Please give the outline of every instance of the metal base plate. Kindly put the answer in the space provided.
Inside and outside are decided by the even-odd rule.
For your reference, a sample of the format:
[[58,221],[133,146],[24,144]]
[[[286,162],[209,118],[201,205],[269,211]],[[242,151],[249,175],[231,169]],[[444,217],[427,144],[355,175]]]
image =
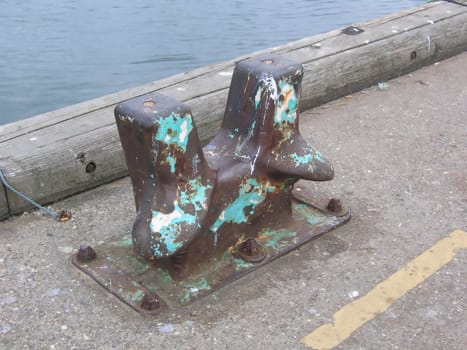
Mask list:
[[[142,258],[133,251],[131,237],[127,235],[118,240],[104,243],[94,248],[98,257],[91,262],[81,263],[74,257],[72,263],[91,277],[108,291],[137,311],[141,313],[153,315],[158,314],[169,308],[175,308],[184,306],[209,294],[223,286],[251,272],[277,258],[295,249],[314,238],[341,225],[350,219],[350,213],[347,209],[335,214],[330,212],[325,208],[329,200],[315,201],[306,200],[300,194],[296,193],[292,206],[292,221],[283,227],[264,227],[257,237],[257,242],[264,248],[265,258],[259,262],[248,262],[234,255],[232,251],[228,251],[218,260],[206,263],[198,274],[181,281],[174,281],[166,270]],[[141,300],[145,294],[156,294],[160,302],[159,308],[152,310],[146,310],[141,307]]]

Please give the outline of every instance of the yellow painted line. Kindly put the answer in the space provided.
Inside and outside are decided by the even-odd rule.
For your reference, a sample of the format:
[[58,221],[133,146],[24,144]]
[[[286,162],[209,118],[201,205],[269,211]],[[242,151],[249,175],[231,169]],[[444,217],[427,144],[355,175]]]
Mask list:
[[332,349],[341,343],[360,327],[388,309],[394,302],[433,274],[453,259],[457,250],[467,248],[467,233],[456,229],[447,237],[442,239],[429,249],[411,261],[404,267],[376,286],[365,295],[358,299],[344,306],[334,314],[334,322],[330,324],[324,324],[300,340],[307,346],[321,350]]

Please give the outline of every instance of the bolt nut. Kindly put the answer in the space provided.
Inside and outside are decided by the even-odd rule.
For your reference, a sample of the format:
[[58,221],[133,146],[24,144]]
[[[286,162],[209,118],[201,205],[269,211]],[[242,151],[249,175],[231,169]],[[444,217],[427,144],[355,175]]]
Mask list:
[[94,260],[97,256],[95,251],[92,247],[87,244],[81,244],[77,253],[76,257],[79,262],[84,263]]
[[250,256],[254,256],[258,254],[259,250],[259,246],[255,239],[250,238],[246,240],[240,245],[239,250],[243,253]]
[[156,294],[145,294],[141,300],[141,308],[145,310],[150,311],[155,310],[160,308],[160,302]]
[[337,214],[342,212],[343,210],[342,200],[335,198],[331,198],[327,206],[327,210],[328,210],[333,213],[335,213]]
[[249,238],[235,247],[234,255],[246,261],[251,262],[258,262],[262,261],[265,257],[265,252],[263,248],[254,238]]

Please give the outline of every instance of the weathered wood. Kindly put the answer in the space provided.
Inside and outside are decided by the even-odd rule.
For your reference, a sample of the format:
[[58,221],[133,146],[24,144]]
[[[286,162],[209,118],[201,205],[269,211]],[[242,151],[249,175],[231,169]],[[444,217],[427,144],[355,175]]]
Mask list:
[[[160,80],[87,101],[6,125],[0,126],[0,142],[46,127],[82,117],[92,118],[96,115],[102,115],[102,109],[114,106],[119,101],[150,92],[163,90],[172,97],[185,101],[197,96],[202,96],[217,89],[215,83],[221,78],[221,84],[217,88],[226,88],[230,82],[230,76],[225,74],[232,71],[235,62],[254,55],[267,52],[286,53],[290,54],[303,48],[308,49],[314,44],[326,41],[327,45],[320,50],[314,50],[314,59],[322,58],[337,53],[336,48],[342,51],[353,47],[355,43],[351,40],[355,37],[340,34],[341,30],[335,30],[330,32],[306,38],[277,47],[238,57],[232,60],[199,68],[186,73],[179,74]],[[400,12],[383,18],[363,23],[359,25],[373,29],[395,20],[399,20],[404,17],[413,16],[420,12],[424,13],[436,5],[428,4],[424,6]],[[331,42],[336,37],[340,37],[341,43]],[[190,90],[190,85],[195,87]],[[420,23],[426,23],[426,19]],[[358,39],[357,44],[362,42]],[[300,63],[304,60],[299,58]]]
[[[222,63],[212,65],[89,101],[0,127],[0,166],[11,185],[43,204],[93,187],[125,175],[127,171],[113,119],[113,109],[116,102],[152,91],[158,91],[185,102],[191,106],[201,138],[204,142],[214,135],[222,119],[232,72],[236,61],[259,53],[259,52]],[[445,2],[428,4],[379,19],[356,25],[366,31],[356,36],[343,35],[339,29],[260,52],[275,52],[304,63],[305,73],[303,84],[301,108],[304,110],[377,83],[414,70],[420,67],[467,50],[467,8]],[[30,205],[13,195],[9,195],[10,209],[15,213],[28,209]],[[0,192],[0,218],[7,216],[6,203]],[[93,173],[86,173],[86,166],[93,161],[97,167]],[[411,59],[411,53],[416,51],[416,59]]]

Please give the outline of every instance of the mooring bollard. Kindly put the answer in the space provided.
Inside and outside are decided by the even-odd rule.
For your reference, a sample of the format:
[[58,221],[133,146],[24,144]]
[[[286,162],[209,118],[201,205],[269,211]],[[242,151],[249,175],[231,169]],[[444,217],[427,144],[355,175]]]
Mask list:
[[[337,214],[324,205],[294,197],[293,186],[298,180],[327,181],[334,177],[333,166],[301,137],[299,130],[298,108],[303,71],[301,64],[276,55],[266,54],[239,62],[234,71],[222,125],[213,140],[202,149],[190,107],[169,97],[153,93],[133,98],[118,105],[115,110],[115,116],[133,188],[137,213],[130,241],[136,252],[116,253],[117,244],[106,250],[108,256],[123,254],[139,261],[147,276],[147,282],[138,273],[141,294],[152,295],[173,305],[182,305],[297,247],[315,236],[328,231],[349,219],[349,212],[343,209]],[[137,272],[119,276],[121,291],[110,290],[139,311],[150,309],[134,306],[135,302],[125,290],[125,283],[132,284]],[[98,267],[99,262],[92,261],[85,266],[77,264],[97,280],[108,278]],[[114,267],[119,271],[128,271],[128,268]]]

